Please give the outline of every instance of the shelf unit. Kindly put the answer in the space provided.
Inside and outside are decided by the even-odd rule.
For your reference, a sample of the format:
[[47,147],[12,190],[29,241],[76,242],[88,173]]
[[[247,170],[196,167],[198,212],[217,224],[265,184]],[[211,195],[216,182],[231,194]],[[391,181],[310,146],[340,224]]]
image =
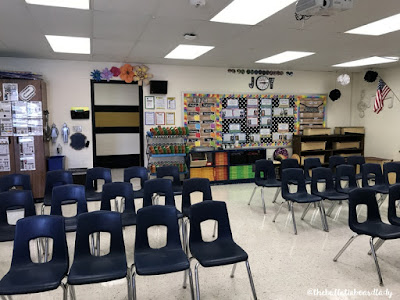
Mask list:
[[[255,177],[254,169],[255,161],[259,159],[266,159],[266,148],[241,148],[243,149],[222,150],[218,150],[202,152],[208,158],[204,166],[191,166],[189,160],[189,177],[194,178],[198,177],[203,178],[208,178],[212,184],[216,184],[237,183],[254,182],[254,175]],[[190,154],[198,153],[200,152],[190,152]]]
[[[323,165],[327,165],[329,161],[329,157],[335,155],[340,155],[345,157],[355,155],[364,155],[364,134],[347,134],[343,135],[336,134],[332,135],[313,135],[309,136],[303,135],[293,135],[293,154],[299,155],[302,159],[310,157],[316,157],[320,158]],[[311,145],[310,143],[316,143],[318,142],[325,142],[325,149],[301,150]],[[344,148],[335,149],[338,145]],[[350,148],[346,148],[346,145],[353,146]],[[354,145],[358,144],[358,146]]]
[[[162,166],[175,165],[179,167],[180,174],[188,174],[187,161],[187,154],[188,150],[187,143],[187,135],[155,135],[153,136],[147,136],[147,148],[146,152],[147,158],[147,168],[150,175],[155,176],[157,167]],[[151,147],[157,148],[157,150],[152,151]],[[160,152],[158,149],[159,145],[162,149]],[[178,153],[172,153],[176,151],[178,149]]]

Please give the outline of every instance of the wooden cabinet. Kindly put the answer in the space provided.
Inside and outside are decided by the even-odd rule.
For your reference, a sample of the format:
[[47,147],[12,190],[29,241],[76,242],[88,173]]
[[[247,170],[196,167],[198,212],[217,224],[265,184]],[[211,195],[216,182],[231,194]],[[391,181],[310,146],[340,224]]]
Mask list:
[[[19,142],[19,136],[14,135],[8,137],[10,145],[9,144],[10,162],[10,171],[4,172],[0,172],[0,177],[9,174],[18,173],[30,175],[32,191],[35,199],[42,198],[44,194],[46,171],[46,158],[49,154],[48,142],[44,141],[44,136],[33,136],[34,140],[35,160],[35,170],[21,171],[20,149],[21,145]],[[41,80],[32,80],[10,79],[0,79],[0,88],[3,93],[3,83],[18,83],[18,93],[24,92],[29,85],[32,94],[29,96],[33,96],[28,101],[38,101],[42,102],[42,111],[47,110],[46,84]],[[0,98],[3,102],[3,94]]]
[[345,157],[355,155],[364,155],[364,134],[349,134],[341,135],[336,134],[332,135],[311,135],[313,136],[297,135],[293,135],[293,154],[298,154],[301,158],[302,163],[306,157],[316,157],[320,158],[322,164],[328,164],[330,156],[337,155],[343,156]]

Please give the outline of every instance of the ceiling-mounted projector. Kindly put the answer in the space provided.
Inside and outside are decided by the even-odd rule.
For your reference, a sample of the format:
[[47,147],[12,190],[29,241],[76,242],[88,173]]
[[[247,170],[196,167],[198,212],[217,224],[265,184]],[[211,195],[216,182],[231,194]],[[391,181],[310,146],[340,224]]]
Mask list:
[[296,13],[300,15],[315,16],[329,16],[339,12],[351,9],[353,6],[353,0],[299,0],[296,5]]

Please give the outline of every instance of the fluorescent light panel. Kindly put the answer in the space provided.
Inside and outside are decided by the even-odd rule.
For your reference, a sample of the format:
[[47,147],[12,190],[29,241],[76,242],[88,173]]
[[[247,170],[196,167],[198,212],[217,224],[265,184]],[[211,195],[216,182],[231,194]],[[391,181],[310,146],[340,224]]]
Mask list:
[[59,36],[49,35],[45,35],[48,41],[54,52],[66,53],[83,54],[90,54],[90,38],[82,37]]
[[333,65],[333,67],[355,67],[373,65],[378,64],[391,63],[396,62],[400,59],[397,57],[380,57],[374,56],[372,57],[366,58],[348,62],[343,63],[339,64]]
[[48,6],[61,7],[90,10],[89,4],[89,0],[25,0],[27,4],[40,5]]
[[210,21],[216,22],[236,24],[249,25],[255,25],[265,19],[273,15],[296,1],[297,0],[276,0],[272,1],[266,0],[235,0],[226,7],[214,17]]
[[354,34],[365,35],[378,36],[386,34],[392,32],[400,30],[400,14],[396,14],[396,15],[379,20],[362,26],[345,32],[345,33]]
[[286,51],[279,54],[266,58],[256,61],[256,63],[275,64],[279,64],[298,59],[309,56],[315,54],[314,52],[310,52],[290,51]]
[[186,45],[180,44],[182,45],[179,45],[173,50],[168,54],[164,57],[170,59],[179,59],[192,60],[200,56],[213,49],[215,47],[211,46],[206,46],[190,45]]

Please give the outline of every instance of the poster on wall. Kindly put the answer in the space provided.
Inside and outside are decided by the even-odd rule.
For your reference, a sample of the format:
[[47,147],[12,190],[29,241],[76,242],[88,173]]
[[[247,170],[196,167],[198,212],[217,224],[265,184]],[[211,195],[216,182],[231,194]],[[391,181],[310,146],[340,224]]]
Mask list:
[[296,125],[297,132],[301,134],[306,126],[307,127],[322,128],[326,126],[326,109],[327,99],[326,95],[304,95],[299,97],[298,95],[296,105],[297,103],[298,111]]
[[10,119],[12,116],[12,112],[11,114],[12,109],[11,102],[0,102],[0,119]]
[[176,101],[175,97],[168,97],[167,100],[167,108],[173,110],[177,109],[176,108]]
[[3,96],[3,100],[6,101],[18,101],[18,84],[16,83],[4,83],[2,84]]
[[155,116],[154,112],[145,112],[145,125],[155,125]]
[[13,136],[13,123],[12,119],[0,119],[1,136]]
[[166,109],[166,97],[164,96],[155,96],[155,108],[158,109]]
[[29,171],[36,170],[35,159],[34,137],[19,137],[18,139],[20,158],[20,170],[23,171]]
[[10,171],[10,160],[9,139],[6,137],[1,137],[0,140],[0,172],[6,172]]

